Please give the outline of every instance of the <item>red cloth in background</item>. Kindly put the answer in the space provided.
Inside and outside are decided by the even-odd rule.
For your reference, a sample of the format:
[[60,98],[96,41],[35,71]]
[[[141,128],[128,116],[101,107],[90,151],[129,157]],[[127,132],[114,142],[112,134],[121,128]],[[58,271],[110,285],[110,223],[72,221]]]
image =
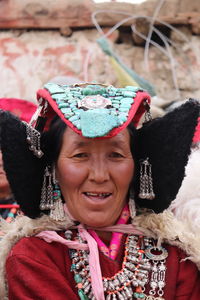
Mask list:
[[193,139],[193,143],[197,143],[200,142],[200,116],[198,119],[198,123],[196,127],[195,132]]
[[29,101],[13,98],[0,98],[0,109],[5,110],[3,111],[8,111],[15,115],[20,119],[23,121],[29,122],[37,107],[36,105],[31,102],[27,102]]
[[[62,244],[56,243],[49,244],[35,237],[22,238],[12,249],[6,263],[6,271],[9,289],[9,300],[37,300],[65,300],[63,299],[75,300],[79,299],[72,272],[70,271],[71,263],[68,253],[68,248]],[[186,257],[183,252],[177,248],[172,246],[166,246],[169,254],[167,261],[166,281],[164,300],[200,300],[200,275],[195,265],[188,260],[179,262]],[[110,277],[120,270],[123,257],[123,242],[116,261],[114,261],[100,253],[100,261],[103,276]]]

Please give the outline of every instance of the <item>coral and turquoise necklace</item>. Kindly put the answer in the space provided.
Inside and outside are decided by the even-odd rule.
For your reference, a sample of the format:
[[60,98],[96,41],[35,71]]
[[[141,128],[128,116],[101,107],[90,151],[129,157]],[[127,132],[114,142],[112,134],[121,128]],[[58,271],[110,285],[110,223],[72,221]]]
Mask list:
[[[162,247],[155,247],[155,240],[146,237],[129,234],[126,239],[124,257],[121,270],[111,277],[102,277],[105,296],[105,300],[125,300],[132,299],[155,300],[164,300],[163,296],[164,292],[166,267],[165,264],[168,253],[166,249]],[[82,250],[74,250],[70,250],[70,257],[72,261],[71,270],[74,274],[74,279],[76,283],[76,287],[78,288],[78,294],[81,300],[95,300],[92,289],[89,265],[89,255],[88,251]],[[71,239],[72,232],[66,231],[66,239]],[[149,283],[150,288],[149,295],[145,293],[147,283]],[[84,242],[78,234],[76,238],[82,243]]]

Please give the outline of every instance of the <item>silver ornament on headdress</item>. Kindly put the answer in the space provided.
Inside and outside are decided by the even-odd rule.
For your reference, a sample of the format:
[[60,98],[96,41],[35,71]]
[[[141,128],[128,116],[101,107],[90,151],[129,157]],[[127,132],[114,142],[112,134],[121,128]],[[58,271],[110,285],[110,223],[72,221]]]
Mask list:
[[39,101],[39,105],[37,109],[31,119],[29,123],[23,121],[24,126],[25,124],[26,130],[26,134],[27,138],[26,139],[28,143],[30,146],[29,148],[33,153],[36,157],[41,158],[44,154],[42,150],[41,149],[40,141],[41,135],[39,131],[33,127],[36,123],[40,114],[42,114],[41,113],[43,109],[44,113],[47,107],[47,103],[46,101],[44,102],[42,98]]

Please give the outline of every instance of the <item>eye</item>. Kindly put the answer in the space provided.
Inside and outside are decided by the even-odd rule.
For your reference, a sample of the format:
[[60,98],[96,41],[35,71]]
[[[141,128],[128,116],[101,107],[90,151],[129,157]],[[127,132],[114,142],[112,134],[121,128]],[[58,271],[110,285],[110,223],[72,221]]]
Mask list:
[[110,155],[111,158],[123,158],[124,157],[121,153],[117,152],[112,152]]
[[83,158],[88,157],[88,154],[86,153],[78,153],[76,154],[72,157],[79,158]]

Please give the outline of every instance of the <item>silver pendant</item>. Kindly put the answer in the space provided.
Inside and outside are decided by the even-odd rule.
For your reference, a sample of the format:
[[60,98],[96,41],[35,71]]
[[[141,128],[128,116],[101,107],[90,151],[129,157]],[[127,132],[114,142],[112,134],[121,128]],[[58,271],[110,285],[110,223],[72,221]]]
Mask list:
[[78,101],[78,106],[79,108],[94,109],[104,108],[110,105],[112,106],[112,104],[111,100],[106,98],[99,95],[94,95],[92,96],[88,96],[84,98],[83,99]]

